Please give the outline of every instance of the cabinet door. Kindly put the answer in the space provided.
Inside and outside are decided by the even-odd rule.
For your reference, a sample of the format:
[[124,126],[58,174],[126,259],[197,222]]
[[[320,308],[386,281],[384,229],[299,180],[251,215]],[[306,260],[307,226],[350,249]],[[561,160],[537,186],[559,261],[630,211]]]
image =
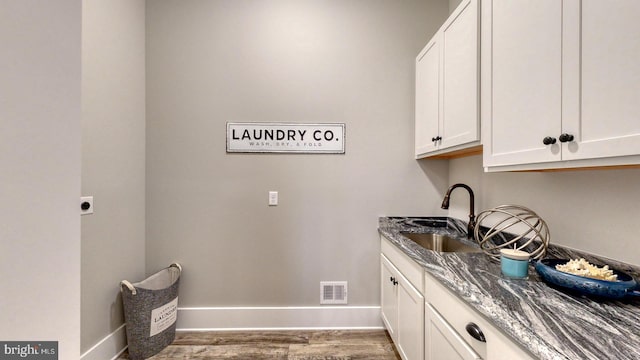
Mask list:
[[442,317],[428,302],[425,306],[425,360],[473,360],[481,358],[458,334]]
[[586,159],[640,154],[640,20],[640,2],[636,0],[564,0],[570,7],[565,11],[567,19],[564,47],[566,61],[572,68],[566,68],[565,83],[565,104],[569,107],[563,120],[563,132],[574,135],[576,141],[563,144],[563,160],[572,159]]
[[556,137],[561,133],[562,23],[562,1],[554,0],[482,0],[482,57],[481,61],[482,75],[482,111],[484,158],[484,166],[492,166],[555,161],[560,160],[560,145],[543,145],[543,139],[548,136]]
[[438,126],[440,114],[439,72],[440,62],[438,34],[436,35],[421,52],[416,59],[415,117],[415,157],[437,149],[437,142],[431,139],[438,136]]
[[442,113],[439,134],[442,138],[439,148],[447,148],[479,140],[478,85],[479,70],[478,65],[478,5],[477,0],[464,0],[456,9],[441,28],[442,49],[441,53],[442,93]]
[[397,308],[397,293],[396,291],[397,287],[393,281],[398,276],[393,266],[382,254],[381,257],[381,317],[392,339],[397,342],[398,311]]
[[404,360],[423,359],[424,355],[424,297],[402,276],[400,276],[397,288],[398,304],[398,336],[397,348]]
[[[425,274],[425,298],[427,303],[425,309],[425,359],[463,359],[528,360],[535,359],[526,351],[521,348],[511,339],[486,320],[477,312],[456,295],[451,292],[429,274]],[[485,342],[478,341],[467,332],[466,326],[473,322],[485,336]]]

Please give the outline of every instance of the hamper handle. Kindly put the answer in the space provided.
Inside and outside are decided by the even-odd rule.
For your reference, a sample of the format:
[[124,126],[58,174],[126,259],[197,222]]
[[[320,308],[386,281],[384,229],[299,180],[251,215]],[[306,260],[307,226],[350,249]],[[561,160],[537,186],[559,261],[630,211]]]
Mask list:
[[181,274],[182,270],[182,266],[178,263],[173,263],[168,267],[174,267],[178,268],[178,269],[180,272]]
[[132,293],[132,295],[136,295],[137,293],[136,289],[135,288],[130,282],[126,280],[122,280],[121,283],[121,293],[122,291],[122,285],[126,286]]

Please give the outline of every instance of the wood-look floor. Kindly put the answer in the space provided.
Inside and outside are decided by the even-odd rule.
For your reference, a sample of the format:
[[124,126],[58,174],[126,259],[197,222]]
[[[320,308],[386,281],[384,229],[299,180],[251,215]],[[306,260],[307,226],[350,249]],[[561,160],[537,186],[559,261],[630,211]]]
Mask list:
[[[259,331],[243,332],[235,331],[213,332],[177,332],[175,341],[161,352],[149,359],[153,360],[180,359],[276,359],[307,360],[399,360],[400,358],[386,330],[328,330],[326,331]],[[118,359],[129,359],[126,352]]]

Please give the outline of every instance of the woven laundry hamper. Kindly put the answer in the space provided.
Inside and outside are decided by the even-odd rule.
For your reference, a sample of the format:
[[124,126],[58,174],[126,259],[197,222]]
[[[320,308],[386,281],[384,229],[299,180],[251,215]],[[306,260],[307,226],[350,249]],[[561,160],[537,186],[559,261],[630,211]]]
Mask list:
[[182,268],[179,264],[175,263],[141,281],[133,284],[126,280],[122,280],[120,288],[123,300],[129,358],[133,360],[139,360],[148,358],[158,353],[174,341],[177,317],[178,295],[179,282]]

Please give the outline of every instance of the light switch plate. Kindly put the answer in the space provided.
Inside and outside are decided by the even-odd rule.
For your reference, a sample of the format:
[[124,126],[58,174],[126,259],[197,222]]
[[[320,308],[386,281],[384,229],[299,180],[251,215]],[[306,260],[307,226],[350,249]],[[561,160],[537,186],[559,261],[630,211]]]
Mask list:
[[93,214],[94,211],[93,196],[84,196],[86,197],[81,197],[80,202],[80,207],[81,215],[84,215]]
[[269,206],[277,206],[278,204],[278,192],[276,191],[269,191],[269,202],[268,200]]

